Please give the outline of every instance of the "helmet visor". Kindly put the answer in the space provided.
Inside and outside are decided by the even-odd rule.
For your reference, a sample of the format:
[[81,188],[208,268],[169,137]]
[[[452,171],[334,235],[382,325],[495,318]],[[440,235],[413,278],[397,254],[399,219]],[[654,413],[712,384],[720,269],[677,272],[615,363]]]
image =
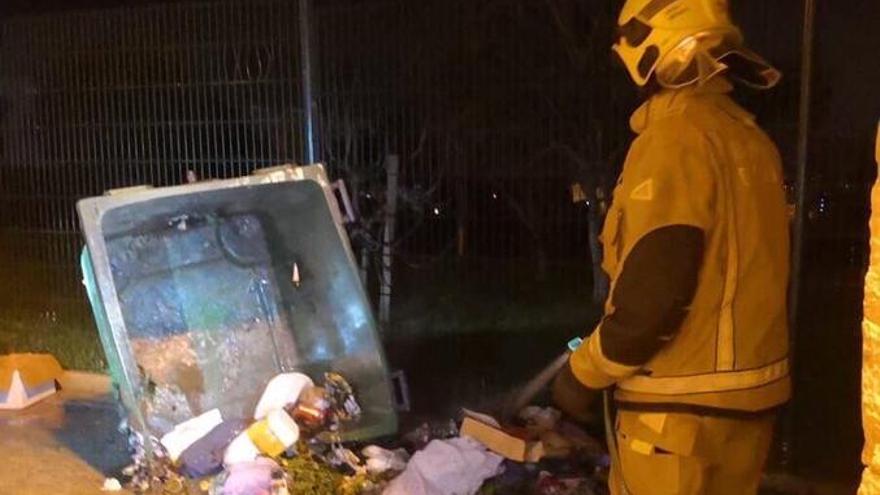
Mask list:
[[782,74],[758,54],[744,47],[735,36],[728,33],[713,33],[709,32],[691,36],[685,39],[660,61],[656,70],[657,80],[663,87],[678,88],[696,83],[702,84],[715,75],[726,71],[729,76],[742,83],[758,89],[768,89],[776,85]]

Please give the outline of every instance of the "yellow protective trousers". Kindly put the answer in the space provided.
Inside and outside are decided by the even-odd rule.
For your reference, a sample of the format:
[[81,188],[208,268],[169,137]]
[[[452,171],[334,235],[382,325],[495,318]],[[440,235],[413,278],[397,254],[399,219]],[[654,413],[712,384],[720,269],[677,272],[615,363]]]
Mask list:
[[617,418],[616,434],[618,446],[618,464],[612,467],[612,475],[609,483],[612,495],[752,495],[757,493],[763,468],[771,445],[775,420],[775,414],[745,419],[695,415],[691,414],[620,411]]

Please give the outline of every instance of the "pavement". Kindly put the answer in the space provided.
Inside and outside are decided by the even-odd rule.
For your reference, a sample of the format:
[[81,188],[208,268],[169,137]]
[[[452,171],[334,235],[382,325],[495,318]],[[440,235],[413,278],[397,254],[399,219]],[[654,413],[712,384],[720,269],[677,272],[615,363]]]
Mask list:
[[115,475],[129,462],[125,437],[116,430],[120,420],[119,408],[110,391],[110,379],[103,375],[67,371],[59,380],[62,390],[49,398],[20,411],[0,411],[0,495],[83,495],[100,494],[105,477]]

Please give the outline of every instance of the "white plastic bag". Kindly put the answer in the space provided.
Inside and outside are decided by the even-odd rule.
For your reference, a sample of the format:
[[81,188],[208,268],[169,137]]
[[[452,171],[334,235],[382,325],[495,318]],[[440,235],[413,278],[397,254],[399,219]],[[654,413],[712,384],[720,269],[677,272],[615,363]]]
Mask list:
[[392,481],[382,495],[474,495],[486,480],[499,474],[499,468],[503,461],[502,457],[486,450],[483,445],[469,438],[461,437],[447,440],[433,440],[421,451],[414,454],[403,473]]

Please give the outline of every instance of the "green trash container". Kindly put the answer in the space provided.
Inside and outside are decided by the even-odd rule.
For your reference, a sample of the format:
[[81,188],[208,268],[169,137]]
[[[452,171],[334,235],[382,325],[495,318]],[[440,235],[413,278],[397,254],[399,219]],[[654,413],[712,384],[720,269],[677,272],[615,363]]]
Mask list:
[[344,432],[345,439],[360,440],[395,433],[397,423],[387,366],[370,306],[358,276],[335,194],[322,166],[279,167],[258,172],[248,177],[163,188],[135,187],[80,201],[77,207],[87,246],[81,259],[84,279],[110,370],[135,430],[159,437],[178,423],[216,407],[227,418],[249,418],[268,380],[280,372],[301,371],[319,381],[324,371],[336,371],[353,384],[364,412],[362,419]]

